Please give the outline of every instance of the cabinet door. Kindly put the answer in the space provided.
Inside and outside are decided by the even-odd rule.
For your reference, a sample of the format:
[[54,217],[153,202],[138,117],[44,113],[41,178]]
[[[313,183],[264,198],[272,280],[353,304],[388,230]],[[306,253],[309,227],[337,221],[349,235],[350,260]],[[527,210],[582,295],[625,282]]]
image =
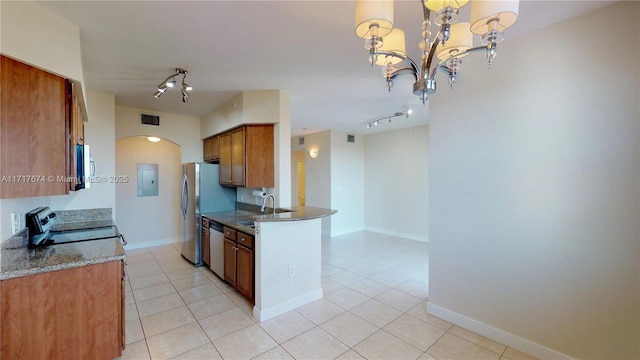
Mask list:
[[244,127],[241,127],[231,131],[231,145],[232,183],[235,186],[245,186],[245,136]]
[[274,187],[274,127],[270,124],[265,125],[247,125],[245,128],[245,137],[246,141],[245,146],[246,152],[245,156],[246,162],[245,187],[253,188],[262,187]]
[[0,198],[11,198],[41,196],[63,195],[68,193],[68,183],[64,181],[68,173],[68,152],[67,91],[65,79],[1,55],[0,66],[0,127],[0,176],[3,180],[0,184]]
[[210,264],[210,232],[208,228],[202,228],[202,255],[203,261],[208,267]]
[[231,133],[227,132],[219,136],[220,155],[219,159],[220,171],[220,184],[225,186],[229,186],[232,184],[231,171],[232,167],[231,152]]
[[208,138],[203,141],[203,155],[204,161],[209,162],[214,162],[219,160],[220,154],[219,156],[220,151],[219,146],[219,136]]
[[228,239],[224,239],[224,278],[231,286],[236,287],[236,243]]
[[2,307],[1,342],[1,359],[110,359],[119,357],[122,353],[121,321],[122,307],[122,288],[121,261],[112,261],[104,263],[31,275],[2,281],[1,295]]
[[253,301],[254,299],[253,291],[254,281],[254,263],[253,250],[240,245],[237,248],[237,268],[236,289],[247,298]]

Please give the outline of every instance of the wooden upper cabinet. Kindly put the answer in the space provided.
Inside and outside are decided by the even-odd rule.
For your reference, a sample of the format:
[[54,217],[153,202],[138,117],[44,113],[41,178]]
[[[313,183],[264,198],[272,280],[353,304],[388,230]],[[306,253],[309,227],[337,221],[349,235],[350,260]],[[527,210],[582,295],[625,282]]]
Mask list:
[[205,162],[215,162],[219,161],[220,155],[220,142],[219,136],[214,136],[203,140],[203,157]]
[[231,185],[231,134],[229,132],[219,135],[219,154],[220,184],[228,186]]
[[231,162],[232,174],[231,178],[233,186],[245,186],[245,127],[241,127],[231,131]]
[[248,187],[253,188],[274,186],[274,128],[272,124],[264,125],[246,125],[219,135],[220,139],[220,184],[226,186]]
[[68,183],[62,180],[69,174],[68,161],[68,147],[67,136],[69,129],[67,118],[69,107],[67,100],[68,90],[65,79],[2,55],[0,61],[0,166],[0,198],[14,198],[40,196],[63,195],[68,193]]

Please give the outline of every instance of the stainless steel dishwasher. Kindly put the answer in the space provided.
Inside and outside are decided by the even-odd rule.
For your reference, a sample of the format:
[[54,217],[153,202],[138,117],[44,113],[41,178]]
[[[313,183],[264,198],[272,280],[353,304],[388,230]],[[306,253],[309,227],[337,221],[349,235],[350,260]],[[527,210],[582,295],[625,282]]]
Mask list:
[[210,234],[210,269],[217,275],[222,279],[224,279],[224,242],[223,225],[210,220],[209,224]]

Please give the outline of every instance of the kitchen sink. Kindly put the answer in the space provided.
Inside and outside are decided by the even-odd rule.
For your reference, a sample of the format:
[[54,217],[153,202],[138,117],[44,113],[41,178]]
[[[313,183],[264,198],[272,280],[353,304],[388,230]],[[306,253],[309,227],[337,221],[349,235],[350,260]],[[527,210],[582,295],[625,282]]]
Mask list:
[[246,226],[251,228],[255,228],[255,224],[253,220],[244,220],[242,221],[237,221],[236,223],[237,225]]
[[293,210],[280,208],[276,208],[275,212],[278,213],[286,213],[293,212]]

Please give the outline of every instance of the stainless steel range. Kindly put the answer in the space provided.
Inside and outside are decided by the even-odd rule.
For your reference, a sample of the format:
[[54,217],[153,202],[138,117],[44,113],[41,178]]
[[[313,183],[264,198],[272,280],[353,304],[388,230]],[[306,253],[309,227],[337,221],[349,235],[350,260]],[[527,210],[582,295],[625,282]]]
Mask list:
[[119,233],[116,226],[85,227],[78,229],[54,230],[56,215],[49,207],[40,207],[31,211],[26,214],[26,223],[29,234],[29,247],[32,248],[43,245],[50,245],[75,242],[103,239],[119,237],[125,246],[126,241],[123,235]]

